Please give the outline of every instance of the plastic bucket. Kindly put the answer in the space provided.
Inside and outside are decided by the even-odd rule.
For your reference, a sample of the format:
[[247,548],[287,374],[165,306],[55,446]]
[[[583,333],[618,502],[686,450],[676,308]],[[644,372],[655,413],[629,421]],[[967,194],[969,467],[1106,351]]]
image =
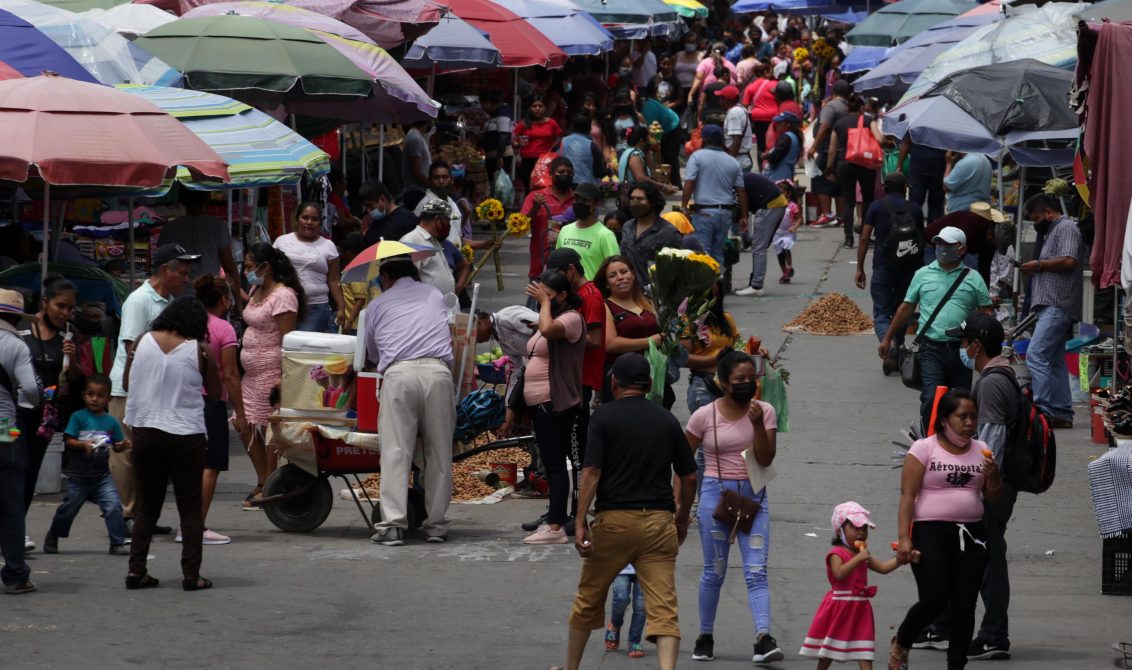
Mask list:
[[1099,399],[1094,396],[1090,396],[1091,439],[1093,443],[1104,444],[1108,442],[1106,431],[1103,421],[1103,408]]
[[61,473],[63,448],[62,433],[57,433],[48,446],[38,474],[35,487],[35,494],[50,494],[59,493],[62,489]]

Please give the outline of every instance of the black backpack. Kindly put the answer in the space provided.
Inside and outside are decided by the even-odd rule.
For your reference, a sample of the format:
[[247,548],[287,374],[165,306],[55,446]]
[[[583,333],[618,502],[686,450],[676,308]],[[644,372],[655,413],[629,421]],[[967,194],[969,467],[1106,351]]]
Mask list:
[[1004,479],[1019,491],[1039,494],[1048,490],[1054,481],[1056,468],[1056,445],[1054,433],[1047,417],[1034,405],[1030,388],[1021,386],[1012,370],[1004,365],[985,369],[984,374],[998,374],[1008,377],[1018,392],[1018,406],[1009,429],[1002,467]]
[[924,237],[922,228],[916,220],[910,207],[907,203],[898,208],[894,207],[890,199],[884,198],[884,203],[889,215],[890,223],[889,230],[882,250],[886,266],[896,269],[916,270],[923,266]]

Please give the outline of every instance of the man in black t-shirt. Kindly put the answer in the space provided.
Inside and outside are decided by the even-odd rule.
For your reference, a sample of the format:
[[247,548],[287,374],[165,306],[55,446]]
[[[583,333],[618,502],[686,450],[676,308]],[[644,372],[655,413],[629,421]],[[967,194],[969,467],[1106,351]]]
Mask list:
[[[585,559],[569,623],[568,670],[578,669],[590,631],[604,628],[607,591],[625,565],[634,565],[647,610],[646,638],[658,646],[659,667],[666,670],[675,668],[680,636],[674,570],[678,549],[686,537],[695,489],[695,462],[679,422],[668,411],[646,399],[651,377],[648,362],[638,353],[621,354],[612,367],[614,402],[601,405],[590,420],[575,535],[576,550]],[[592,527],[586,522],[586,513],[596,496],[596,514]],[[679,505],[674,497],[672,485],[673,470],[680,481]]]
[[363,221],[365,228],[364,238],[366,247],[376,244],[382,240],[399,241],[403,236],[416,228],[418,224],[418,217],[408,208],[397,205],[388,189],[380,182],[373,181],[362,186],[359,192],[359,198],[366,212]]

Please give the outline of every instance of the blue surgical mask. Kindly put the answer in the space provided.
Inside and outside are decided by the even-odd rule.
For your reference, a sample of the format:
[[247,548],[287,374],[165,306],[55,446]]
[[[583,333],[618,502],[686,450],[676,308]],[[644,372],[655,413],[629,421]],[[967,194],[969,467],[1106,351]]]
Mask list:
[[379,221],[386,217],[387,213],[375,208],[368,213],[372,221]]
[[959,350],[959,356],[964,366],[970,369],[975,370],[975,360],[970,357],[967,352],[967,348],[961,347]]
[[255,272],[263,265],[261,265],[245,273],[245,278],[249,286],[255,287],[263,285],[263,278]]
[[571,92],[573,87],[572,82],[568,81],[563,84],[563,88],[564,92],[569,93]]
[[960,246],[938,245],[936,251],[936,256],[938,261],[949,264],[958,262],[962,257]]

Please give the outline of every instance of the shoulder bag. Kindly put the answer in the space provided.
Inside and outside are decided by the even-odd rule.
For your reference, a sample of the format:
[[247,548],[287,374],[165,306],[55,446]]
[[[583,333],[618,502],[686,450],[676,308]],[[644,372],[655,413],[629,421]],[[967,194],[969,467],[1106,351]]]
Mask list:
[[874,170],[883,167],[884,156],[880,146],[873,134],[870,125],[865,125],[865,114],[859,114],[856,127],[848,130],[847,134],[845,160],[849,163]]
[[918,355],[921,345],[926,338],[925,334],[932,324],[944,306],[951,298],[970,271],[970,268],[964,268],[938,304],[923,327],[909,346],[901,346],[898,353],[898,358],[902,384],[909,388],[917,390],[922,390],[922,380],[921,367]]
[[713,423],[713,436],[717,466],[717,473],[720,477],[721,497],[712,515],[713,519],[729,527],[728,544],[733,544],[739,531],[750,534],[755,517],[761,508],[760,504],[754,499],[744,496],[737,490],[732,490],[724,488],[720,463],[717,427],[717,409],[714,401],[712,405]]

